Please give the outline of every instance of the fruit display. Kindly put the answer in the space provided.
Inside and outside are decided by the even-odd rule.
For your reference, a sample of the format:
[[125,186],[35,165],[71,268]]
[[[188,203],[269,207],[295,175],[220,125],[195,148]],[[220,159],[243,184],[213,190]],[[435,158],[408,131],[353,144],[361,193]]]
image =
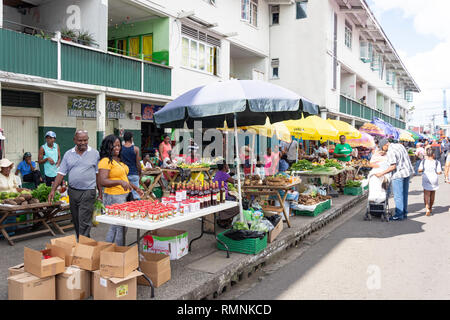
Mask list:
[[370,162],[368,160],[364,159],[354,159],[350,161],[349,164],[354,167],[368,167],[370,166]]
[[325,196],[318,194],[316,195],[300,195],[298,200],[298,204],[304,205],[308,205],[308,206],[317,204],[325,201],[331,199],[331,196]]
[[249,175],[248,177],[247,175],[244,181],[244,185],[247,186],[252,186],[263,185],[263,181],[262,181],[260,176],[258,175]]
[[0,195],[1,202],[4,204],[15,205],[26,205],[30,204],[39,203],[39,200],[33,197],[30,190],[24,190],[20,193],[14,192],[1,192]]
[[291,183],[291,179],[290,178],[283,175],[276,175],[274,176],[269,176],[264,179],[263,183],[264,185],[275,186],[286,185]]

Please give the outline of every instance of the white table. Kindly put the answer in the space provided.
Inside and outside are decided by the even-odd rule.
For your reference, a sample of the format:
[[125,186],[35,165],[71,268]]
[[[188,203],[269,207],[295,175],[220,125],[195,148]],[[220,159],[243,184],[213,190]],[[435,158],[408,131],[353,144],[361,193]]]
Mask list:
[[133,220],[129,220],[118,217],[109,216],[105,215],[97,216],[96,220],[103,223],[145,230],[149,231],[158,229],[202,217],[207,215],[216,213],[220,211],[226,210],[237,206],[239,203],[231,201],[227,201],[223,204],[209,207],[198,211],[194,213],[189,213],[182,216],[177,216],[173,218],[162,220],[164,221],[154,222],[144,221],[139,219]]
[[[131,220],[105,215],[97,216],[96,220],[102,223],[133,228],[137,229],[137,238],[138,252],[140,252],[140,240],[141,242],[140,229],[150,231],[188,221],[198,218],[202,218],[201,235],[194,239],[193,238],[189,244],[189,251],[191,251],[191,246],[192,242],[201,238],[204,234],[203,223],[203,217],[214,213],[214,224],[216,218],[215,214],[220,211],[229,209],[238,206],[238,202],[227,201],[223,204],[213,206],[191,213],[157,222],[144,221],[139,219]],[[145,277],[150,284],[152,292],[151,293],[152,299],[154,296],[154,288],[153,284],[149,278]],[[216,240],[219,241],[227,248],[226,244],[225,244],[216,237]],[[229,258],[229,252],[227,249],[227,258]]]

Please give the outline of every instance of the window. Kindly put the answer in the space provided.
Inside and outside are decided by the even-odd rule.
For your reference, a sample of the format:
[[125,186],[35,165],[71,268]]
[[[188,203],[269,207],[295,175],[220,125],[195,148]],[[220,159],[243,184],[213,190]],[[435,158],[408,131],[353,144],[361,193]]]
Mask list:
[[308,1],[306,0],[302,0],[300,1],[296,1],[296,19],[303,19],[307,17],[307,5]]
[[280,6],[278,5],[273,5],[275,6],[271,6],[271,25],[274,25],[279,24],[279,10]]
[[219,52],[219,48],[198,41],[193,39],[182,37],[182,65],[186,67],[202,71],[212,74],[217,75],[219,74],[219,57],[218,59]]
[[345,22],[345,45],[350,49],[352,49],[352,28],[351,24],[347,22],[347,19]]
[[257,25],[257,18],[258,0],[241,0],[241,19],[246,21],[252,25],[256,27]]
[[279,59],[273,59],[271,60],[272,72],[272,78],[274,79],[278,79],[279,77]]

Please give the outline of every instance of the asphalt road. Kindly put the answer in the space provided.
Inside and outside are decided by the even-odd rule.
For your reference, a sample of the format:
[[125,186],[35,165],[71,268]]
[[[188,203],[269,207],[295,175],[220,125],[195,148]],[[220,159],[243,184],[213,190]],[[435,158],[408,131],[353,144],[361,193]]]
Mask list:
[[[437,192],[433,216],[426,218],[423,202],[423,194],[420,177],[414,177],[410,185],[409,204],[409,216],[407,221],[382,222],[378,219],[363,221],[365,204],[361,202],[340,226],[334,226],[334,230],[323,230],[321,235],[312,237],[306,245],[288,251],[288,256],[274,265],[266,266],[260,275],[220,298],[225,299],[273,300],[322,299],[450,299],[450,210],[450,184],[444,184],[442,176],[440,188]],[[395,206],[391,197],[391,208]]]

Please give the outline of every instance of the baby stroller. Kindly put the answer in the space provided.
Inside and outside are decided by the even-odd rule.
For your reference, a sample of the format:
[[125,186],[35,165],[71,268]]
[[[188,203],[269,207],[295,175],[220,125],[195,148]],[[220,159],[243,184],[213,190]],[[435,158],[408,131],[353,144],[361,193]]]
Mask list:
[[389,186],[390,182],[388,178],[381,179],[376,177],[374,173],[370,173],[368,178],[369,180],[369,193],[366,212],[364,220],[371,221],[373,216],[381,218],[381,221],[389,222],[390,215],[389,204]]

